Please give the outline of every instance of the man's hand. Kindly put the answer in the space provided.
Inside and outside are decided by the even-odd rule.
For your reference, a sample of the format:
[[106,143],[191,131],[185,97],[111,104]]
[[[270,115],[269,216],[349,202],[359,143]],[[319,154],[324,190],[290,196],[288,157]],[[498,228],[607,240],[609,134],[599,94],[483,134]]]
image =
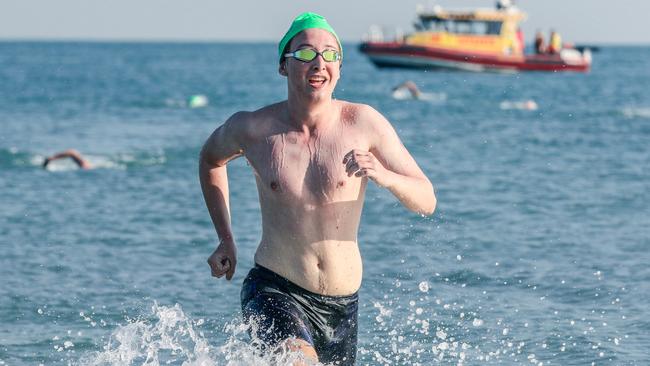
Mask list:
[[361,177],[366,176],[382,187],[388,187],[391,174],[375,156],[371,152],[355,149],[346,154],[344,157],[343,162],[346,166],[346,172],[349,177],[353,175],[357,177]]
[[231,280],[234,274],[236,266],[236,247],[234,241],[230,240],[222,240],[217,248],[210,256],[207,261],[211,269],[211,273],[213,277],[221,278],[225,274],[227,280]]

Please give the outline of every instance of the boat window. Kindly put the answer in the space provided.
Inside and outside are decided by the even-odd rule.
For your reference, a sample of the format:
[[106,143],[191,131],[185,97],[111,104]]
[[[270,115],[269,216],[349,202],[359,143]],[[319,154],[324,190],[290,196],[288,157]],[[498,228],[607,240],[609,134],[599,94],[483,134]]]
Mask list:
[[415,26],[416,30],[428,30],[438,32],[448,32],[460,34],[492,35],[499,35],[501,32],[502,22],[498,21],[482,21],[456,20],[434,19],[436,20],[423,19],[420,24],[416,23]]
[[471,22],[465,21],[459,21],[455,23],[455,27],[454,31],[455,33],[464,34],[469,34],[473,33],[473,27]]
[[472,33],[480,35],[499,35],[501,31],[502,22],[494,21],[485,21],[481,22],[473,22],[472,25],[473,26]]
[[488,34],[487,32],[488,26],[486,22],[473,22],[472,25],[472,34],[483,35]]
[[502,32],[501,31],[502,22],[496,21],[488,21],[487,23],[486,21],[487,29],[485,33],[485,34],[494,35],[498,35]]
[[423,22],[424,29],[440,32],[446,32],[453,31],[452,24],[453,23],[449,20],[438,19],[434,20],[430,20],[424,21]]

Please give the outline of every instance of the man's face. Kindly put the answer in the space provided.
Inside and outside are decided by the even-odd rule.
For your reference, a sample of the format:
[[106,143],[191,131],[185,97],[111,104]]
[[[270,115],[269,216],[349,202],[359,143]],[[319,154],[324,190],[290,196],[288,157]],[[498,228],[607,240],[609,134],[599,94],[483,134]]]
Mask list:
[[[326,62],[321,55],[317,55],[312,61],[305,62],[289,57],[284,60],[284,64],[280,66],[280,73],[288,77],[289,92],[308,96],[315,99],[326,98],[330,98],[340,76],[340,65],[341,61]],[[313,29],[307,29],[299,33],[291,41],[287,52],[293,52],[300,49],[307,48],[322,52],[326,50],[336,50],[340,52],[336,38],[329,32],[325,30],[315,28]]]

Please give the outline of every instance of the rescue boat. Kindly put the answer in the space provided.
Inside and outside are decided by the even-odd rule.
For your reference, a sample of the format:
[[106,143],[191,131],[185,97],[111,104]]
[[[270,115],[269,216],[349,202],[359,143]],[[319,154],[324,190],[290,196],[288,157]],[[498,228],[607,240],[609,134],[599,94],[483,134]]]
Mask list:
[[544,52],[525,54],[523,35],[518,25],[528,17],[524,12],[513,6],[496,9],[479,9],[447,11],[436,5],[432,10],[418,9],[414,32],[388,41],[378,30],[371,31],[366,40],[360,44],[360,51],[364,54],[378,67],[390,67],[436,69],[456,69],[472,71],[500,71],[507,72],[530,71],[564,71],[587,72],[591,66],[591,52],[587,49],[581,51],[564,46],[557,52]]

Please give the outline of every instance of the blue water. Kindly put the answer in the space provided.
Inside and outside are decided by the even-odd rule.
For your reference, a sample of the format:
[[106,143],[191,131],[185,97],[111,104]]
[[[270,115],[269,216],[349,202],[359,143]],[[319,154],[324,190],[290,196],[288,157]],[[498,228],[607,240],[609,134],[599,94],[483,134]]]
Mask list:
[[[401,138],[436,187],[439,208],[431,219],[407,212],[387,191],[369,187],[359,237],[365,265],[361,297],[358,365],[592,365],[650,365],[650,103],[650,47],[606,47],[594,55],[593,71],[586,74],[484,74],[376,69],[349,44],[336,97],[374,106],[393,123]],[[197,155],[211,131],[237,110],[251,110],[286,98],[286,80],[277,73],[274,44],[4,43],[0,46],[0,365],[127,365],[131,364],[244,365],[269,363],[249,349],[239,318],[239,291],[260,235],[260,216],[253,176],[242,158],[230,164],[233,229],[239,244],[239,267],[232,283],[212,278],[205,260],[216,246],[216,236],[203,202],[197,176]],[[69,147],[79,150],[99,168],[82,172],[69,162],[54,162],[47,171],[40,168],[43,157]],[[429,101],[393,100],[390,88],[408,79],[436,97]],[[189,108],[189,96],[204,95],[210,101],[204,108]],[[534,100],[538,110],[517,109],[520,102]]]

